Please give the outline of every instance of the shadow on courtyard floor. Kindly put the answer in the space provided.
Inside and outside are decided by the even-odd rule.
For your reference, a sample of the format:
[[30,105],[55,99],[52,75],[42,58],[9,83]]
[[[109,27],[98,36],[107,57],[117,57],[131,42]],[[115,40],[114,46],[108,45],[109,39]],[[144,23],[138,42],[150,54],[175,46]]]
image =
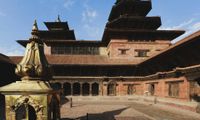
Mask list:
[[63,118],[60,120],[116,120],[115,117],[117,115],[118,115],[123,111],[129,108],[130,107],[127,107],[122,109],[111,111],[110,111],[98,114],[90,114],[83,116],[72,119],[68,118]]
[[69,102],[69,98],[68,100],[65,96],[61,96],[61,102],[60,100],[61,103],[59,104],[63,105]]

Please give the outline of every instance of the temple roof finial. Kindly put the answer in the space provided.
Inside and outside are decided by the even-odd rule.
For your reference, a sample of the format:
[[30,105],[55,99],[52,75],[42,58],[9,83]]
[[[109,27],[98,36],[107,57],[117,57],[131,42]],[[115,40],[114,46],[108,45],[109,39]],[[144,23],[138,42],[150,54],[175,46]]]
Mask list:
[[28,39],[31,41],[37,41],[40,42],[38,41],[42,42],[39,40],[39,34],[38,36],[39,32],[38,25],[37,26],[37,21],[35,19],[34,22],[32,29],[31,35],[33,35]]
[[35,18],[33,26],[32,31],[38,31],[37,20]]
[[28,43],[26,47],[26,51],[24,56],[22,60],[18,65],[17,63],[16,74],[22,77],[22,80],[48,80],[51,76],[51,72],[50,67],[47,60],[46,59],[43,48],[44,46],[42,41],[39,36],[39,32],[36,20],[35,20],[33,25],[32,32],[31,31],[32,36],[28,39],[31,41]]
[[58,15],[56,22],[61,22],[60,15]]

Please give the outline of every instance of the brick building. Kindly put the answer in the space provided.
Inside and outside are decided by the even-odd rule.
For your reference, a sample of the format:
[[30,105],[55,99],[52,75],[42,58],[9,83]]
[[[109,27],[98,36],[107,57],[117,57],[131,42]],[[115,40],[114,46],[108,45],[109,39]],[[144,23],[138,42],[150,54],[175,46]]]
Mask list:
[[[81,41],[76,39],[74,31],[70,29],[67,22],[62,22],[58,16],[57,22],[44,22],[48,30],[40,30],[39,34],[44,44],[44,50],[49,63],[52,65],[54,77],[50,82],[53,88],[62,91],[62,94],[67,96],[72,95],[94,96],[98,95],[103,96],[146,95],[186,101],[199,101],[200,91],[199,81],[200,73],[200,56],[198,52],[200,49],[200,31],[193,34],[185,38],[174,44],[170,42],[182,34],[186,31],[178,30],[161,30],[157,29],[161,26],[161,19],[157,16],[147,16],[152,7],[151,4],[151,0],[118,0],[113,6],[101,40],[92,41],[88,40]],[[16,64],[23,58],[20,56],[15,57],[10,57]],[[18,40],[18,43],[25,47],[28,42],[28,40]]]

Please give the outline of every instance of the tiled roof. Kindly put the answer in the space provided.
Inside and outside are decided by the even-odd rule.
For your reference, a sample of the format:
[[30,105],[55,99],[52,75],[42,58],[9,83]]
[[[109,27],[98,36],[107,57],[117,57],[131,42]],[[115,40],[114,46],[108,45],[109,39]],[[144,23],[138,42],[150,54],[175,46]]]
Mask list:
[[200,30],[196,32],[184,38],[172,45],[161,52],[157,54],[155,54],[147,59],[141,62],[141,64],[143,64],[152,60],[155,60],[155,58],[160,57],[167,54],[167,53],[175,51],[175,49],[181,48],[179,47],[184,45],[187,46],[187,45],[193,43],[191,42],[196,41],[200,39]]
[[[134,65],[139,63],[140,62],[132,59],[110,59],[110,58],[106,56],[94,55],[52,55],[50,56],[46,56],[49,63],[49,64],[53,64],[57,65],[61,64],[70,65]],[[10,56],[10,59],[16,64],[20,62],[22,58],[22,56]]]
[[3,62],[13,64],[13,62],[9,59],[10,58],[0,53],[0,62]]

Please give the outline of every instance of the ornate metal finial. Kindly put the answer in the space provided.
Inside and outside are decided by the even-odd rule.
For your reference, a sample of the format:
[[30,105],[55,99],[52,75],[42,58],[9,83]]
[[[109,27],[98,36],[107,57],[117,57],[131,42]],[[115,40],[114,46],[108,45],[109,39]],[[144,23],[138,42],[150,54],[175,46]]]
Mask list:
[[32,31],[38,31],[37,20],[34,20],[34,22],[33,26]]
[[60,15],[58,15],[56,22],[61,22]]
[[31,34],[33,35],[28,39],[31,41],[36,41],[41,43],[41,41],[39,37],[39,31],[37,30],[39,30],[37,25],[37,21],[35,20],[34,19],[34,24],[33,25]]
[[32,33],[32,35],[29,40],[30,40],[26,47],[25,54],[21,62],[18,64],[15,73],[16,71],[16,74],[22,77],[22,80],[46,80],[50,78],[51,76],[51,72],[50,67],[48,63],[44,54],[43,42],[40,39],[38,35],[38,32],[39,34],[37,23],[35,19],[35,21],[32,30],[31,35]]

